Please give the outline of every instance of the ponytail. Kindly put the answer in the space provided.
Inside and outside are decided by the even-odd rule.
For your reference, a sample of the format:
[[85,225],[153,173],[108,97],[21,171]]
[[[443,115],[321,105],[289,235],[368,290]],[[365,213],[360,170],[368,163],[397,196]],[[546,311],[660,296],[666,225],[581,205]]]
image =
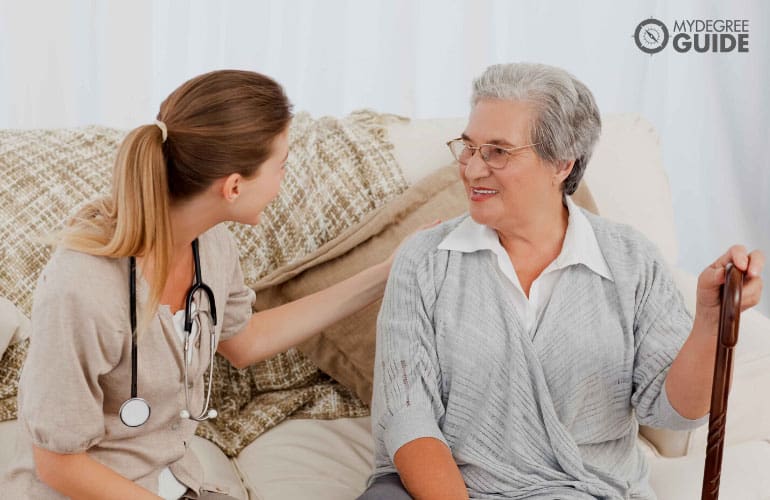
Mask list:
[[169,215],[170,204],[167,169],[163,151],[162,131],[156,125],[145,125],[132,130],[123,141],[119,149],[113,172],[111,197],[88,203],[69,221],[55,240],[58,244],[64,247],[94,255],[116,258],[137,256],[145,258],[144,267],[151,270],[150,292],[140,318],[138,332],[144,331],[158,308],[161,295],[166,283],[173,243]]

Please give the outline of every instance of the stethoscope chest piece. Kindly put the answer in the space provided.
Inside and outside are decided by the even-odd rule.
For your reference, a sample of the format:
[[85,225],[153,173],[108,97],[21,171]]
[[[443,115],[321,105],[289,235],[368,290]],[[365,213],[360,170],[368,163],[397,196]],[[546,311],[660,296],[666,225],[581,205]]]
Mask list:
[[120,407],[119,414],[121,420],[127,427],[138,427],[146,423],[150,415],[150,405],[143,399],[136,396],[125,401]]

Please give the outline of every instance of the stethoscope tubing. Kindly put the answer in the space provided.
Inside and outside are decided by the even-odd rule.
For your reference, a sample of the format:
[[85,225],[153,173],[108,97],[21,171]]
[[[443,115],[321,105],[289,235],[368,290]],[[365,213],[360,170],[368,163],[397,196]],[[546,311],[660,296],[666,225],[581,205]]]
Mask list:
[[131,330],[132,344],[131,349],[132,363],[131,390],[131,398],[137,398],[137,372],[138,366],[137,339],[136,296],[136,262],[133,256],[130,259],[130,314]]
[[[198,244],[196,238],[192,243],[195,270],[195,279],[185,298],[185,307],[184,326],[185,338],[183,352],[183,365],[185,400],[185,409],[180,412],[180,417],[200,422],[217,416],[217,411],[209,408],[214,374],[214,355],[216,347],[216,331],[217,319],[214,295],[210,287],[202,282]],[[131,324],[131,397],[122,404],[119,413],[120,418],[124,424],[130,427],[137,427],[143,425],[149,418],[151,410],[149,404],[144,399],[137,397],[138,391],[137,385],[138,362],[136,305],[136,261],[134,256],[130,256],[129,263],[130,320]],[[202,324],[199,318],[201,314],[206,314],[210,335],[209,377],[204,406],[198,415],[192,415],[190,411],[188,364],[188,356],[191,351],[193,340],[202,334]],[[194,294],[201,291],[207,296],[209,311],[196,310],[193,315],[192,309]],[[198,330],[195,336],[191,335],[194,318],[198,324]]]

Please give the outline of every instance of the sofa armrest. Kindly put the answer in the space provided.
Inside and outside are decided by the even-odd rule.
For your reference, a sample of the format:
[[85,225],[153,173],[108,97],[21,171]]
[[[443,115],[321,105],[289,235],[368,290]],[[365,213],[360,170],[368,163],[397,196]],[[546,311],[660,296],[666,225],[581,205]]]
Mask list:
[[[734,370],[728,407],[725,446],[739,443],[770,438],[770,397],[762,397],[766,388],[770,387],[770,319],[752,309],[741,314],[739,340],[735,350]],[[671,457],[686,455],[692,452],[704,453],[709,426],[705,425],[693,431],[672,431],[642,427],[639,432],[654,445],[661,455]],[[691,274],[675,268],[673,272],[676,282],[683,294],[688,308],[694,312],[697,278]]]

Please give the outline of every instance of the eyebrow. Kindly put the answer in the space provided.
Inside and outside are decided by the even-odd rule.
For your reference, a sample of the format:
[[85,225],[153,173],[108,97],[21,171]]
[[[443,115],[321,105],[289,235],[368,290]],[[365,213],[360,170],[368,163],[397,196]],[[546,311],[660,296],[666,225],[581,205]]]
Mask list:
[[[488,144],[504,146],[510,146],[515,147],[514,144],[504,139],[493,139],[485,143]],[[474,142],[466,133],[461,133],[461,139],[466,140],[464,141]]]

